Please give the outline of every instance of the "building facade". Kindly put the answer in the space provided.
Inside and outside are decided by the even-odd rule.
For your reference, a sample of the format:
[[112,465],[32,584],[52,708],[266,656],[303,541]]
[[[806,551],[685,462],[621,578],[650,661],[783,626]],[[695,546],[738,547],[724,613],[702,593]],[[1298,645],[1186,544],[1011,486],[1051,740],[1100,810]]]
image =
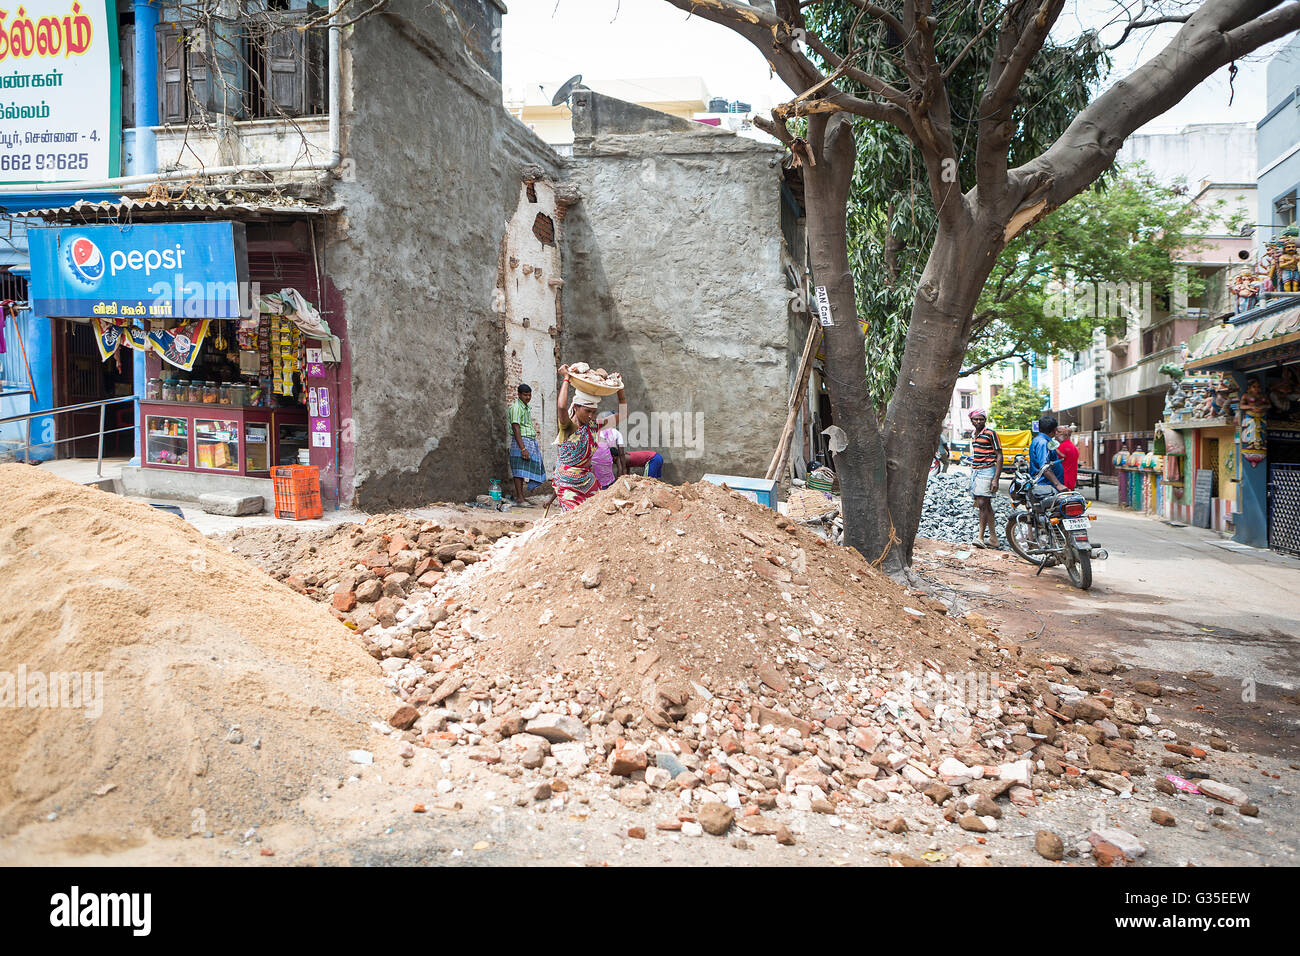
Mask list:
[[1300,36],[1297,36],[1273,55],[1266,69],[1267,112],[1257,125],[1256,133],[1259,168],[1258,174],[1257,247],[1261,251],[1266,243],[1276,238],[1284,230],[1297,224],[1297,196],[1300,189],[1300,139],[1296,117],[1300,104]]
[[[148,329],[176,332],[171,319],[94,322],[94,317],[17,312],[6,329],[21,329],[29,382],[6,350],[2,417],[125,396],[115,453],[134,458],[122,475],[128,491],[176,497],[263,480],[262,428],[270,429],[269,462],[305,460],[318,467],[325,499],[370,510],[476,497],[506,473],[506,399],[519,381],[531,382],[542,447],[550,445],[558,364],[581,360],[621,368],[644,424],[628,441],[663,452],[669,479],[761,471],[784,414],[789,389],[789,297],[783,259],[783,172],[776,150],[694,122],[677,127],[663,113],[631,128],[617,99],[590,113],[583,157],[563,158],[504,108],[497,37],[505,7],[496,0],[453,0],[444,12],[414,0],[394,0],[344,26],[323,6],[134,2],[106,12],[122,51],[113,103],[102,108],[118,118],[121,159],[91,178],[58,177],[62,183],[0,182],[7,234],[6,297],[23,302],[33,264],[22,238],[29,224],[72,240],[93,226],[172,229],[189,262],[204,249],[197,226],[225,222],[235,238],[232,280],[258,284],[257,314],[271,325],[262,337],[246,305],[236,321],[210,318],[199,354],[224,355],[210,370],[250,386],[270,378],[276,421],[261,422],[262,411],[159,410],[152,382],[196,378],[147,343]],[[84,455],[84,442],[67,440],[95,429],[78,411],[33,420],[34,455]],[[746,243],[711,242],[708,256],[684,256],[681,235],[692,230],[712,237],[746,235]],[[101,353],[112,332],[104,324],[138,328],[144,348]],[[25,446],[25,435],[9,427],[0,450]],[[199,455],[198,433],[228,449]],[[149,414],[160,433],[151,460]]]
[[1188,245],[1172,264],[1168,287],[1159,291],[1146,284],[1089,284],[1084,293],[1093,315],[1123,322],[1121,332],[1111,335],[1099,328],[1089,349],[1051,359],[1052,407],[1061,421],[1078,428],[1081,463],[1117,478],[1123,469],[1115,463],[1117,455],[1153,452],[1173,382],[1167,370],[1180,365],[1187,341],[1199,331],[1217,322],[1231,307],[1229,291],[1233,279],[1248,267],[1254,241],[1250,224],[1255,210],[1255,154],[1252,124],[1209,124],[1190,126],[1178,132],[1133,136],[1125,144],[1117,161],[1141,162],[1161,183],[1187,187],[1190,202],[1215,210],[1207,233],[1189,238]]

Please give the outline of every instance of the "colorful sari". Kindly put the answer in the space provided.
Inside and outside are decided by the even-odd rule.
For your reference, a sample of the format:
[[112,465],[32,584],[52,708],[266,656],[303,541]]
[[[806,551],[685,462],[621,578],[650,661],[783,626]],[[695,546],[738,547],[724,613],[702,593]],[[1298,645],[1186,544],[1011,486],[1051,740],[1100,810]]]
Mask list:
[[592,460],[598,446],[596,426],[581,426],[575,422],[571,424],[572,432],[562,431],[559,436],[556,469],[552,484],[562,510],[572,510],[593,495],[599,487],[592,465]]

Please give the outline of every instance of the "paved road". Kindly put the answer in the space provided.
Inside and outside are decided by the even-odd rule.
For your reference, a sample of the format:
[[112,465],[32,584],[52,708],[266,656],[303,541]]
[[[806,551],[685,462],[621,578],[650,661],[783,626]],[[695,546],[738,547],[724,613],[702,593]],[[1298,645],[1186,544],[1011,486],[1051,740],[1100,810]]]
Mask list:
[[953,545],[937,545],[942,550],[951,549],[936,577],[958,589],[971,605],[1000,625],[1002,633],[1035,649],[1073,653],[1081,657],[1111,656],[1146,674],[1190,689],[1189,716],[1212,716],[1250,746],[1292,759],[1300,755],[1300,694],[1300,560],[1263,550],[1241,549],[1206,530],[1175,526],[1103,503],[1094,506],[1099,519],[1092,526],[1093,538],[1110,552],[1110,559],[1094,564],[1094,588],[1084,593],[1070,586],[1063,569],[1050,569],[1035,578],[1033,568],[1008,553],[971,552],[969,558],[955,560]]
[[1061,591],[1061,612],[1088,624],[1097,619],[1105,644],[1128,663],[1180,672],[1204,671],[1294,690],[1300,686],[1300,560],[1265,550],[1245,549],[1207,530],[1172,526],[1150,518],[1101,504],[1092,534],[1110,553],[1110,559],[1094,566],[1096,584],[1091,592]]

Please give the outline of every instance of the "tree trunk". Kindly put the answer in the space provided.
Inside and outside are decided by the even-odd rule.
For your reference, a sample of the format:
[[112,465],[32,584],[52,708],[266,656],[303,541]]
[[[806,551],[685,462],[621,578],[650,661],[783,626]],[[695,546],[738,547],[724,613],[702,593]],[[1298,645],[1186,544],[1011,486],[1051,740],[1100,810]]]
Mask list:
[[919,524],[927,476],[951,402],[953,387],[965,356],[976,302],[1001,248],[996,233],[982,228],[968,218],[955,227],[940,228],[917,289],[898,381],[888,407],[884,431],[888,465],[888,505],[901,545],[900,562],[911,565],[914,540]]
[[835,325],[824,329],[825,366],[834,422],[847,433],[848,446],[833,459],[841,491],[845,532],[844,543],[857,549],[870,562],[880,561],[887,572],[901,571],[904,562],[898,549],[890,547],[892,531],[888,512],[885,449],[865,375],[865,343],[857,317],[854,284],[848,257],[846,211],[856,158],[851,119],[845,116],[816,115],[810,118],[808,142],[815,163],[804,167],[805,194],[811,267],[816,284],[826,288]]

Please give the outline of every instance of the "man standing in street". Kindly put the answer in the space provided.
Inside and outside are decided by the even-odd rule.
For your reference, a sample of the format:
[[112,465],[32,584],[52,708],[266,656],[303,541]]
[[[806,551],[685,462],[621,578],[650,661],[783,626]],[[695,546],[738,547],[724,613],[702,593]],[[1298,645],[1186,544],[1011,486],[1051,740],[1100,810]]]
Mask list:
[[987,426],[987,414],[983,409],[975,408],[968,413],[975,433],[971,443],[970,461],[971,473],[971,489],[975,507],[978,512],[979,526],[977,539],[973,544],[978,547],[996,549],[1000,547],[996,527],[996,520],[992,505],[993,496],[997,495],[999,478],[1002,465],[1002,448],[996,432]]
[[509,454],[510,468],[514,486],[516,502],[521,505],[525,504],[525,492],[537,485],[545,484],[547,480],[543,459],[536,437],[536,429],[532,419],[530,405],[532,390],[526,382],[517,387],[517,398],[509,407],[508,416],[511,432]]
[[1034,494],[1044,497],[1053,493],[1067,490],[1062,478],[1062,462],[1052,447],[1052,438],[1058,427],[1058,420],[1048,414],[1039,419],[1037,433],[1030,444],[1029,453],[1029,465],[1031,475],[1038,476],[1033,487]]
[[1059,443],[1056,450],[1061,460],[1062,482],[1068,490],[1075,490],[1077,485],[1079,451],[1076,445],[1071,441],[1072,427],[1067,425],[1060,425],[1056,432],[1056,437]]

